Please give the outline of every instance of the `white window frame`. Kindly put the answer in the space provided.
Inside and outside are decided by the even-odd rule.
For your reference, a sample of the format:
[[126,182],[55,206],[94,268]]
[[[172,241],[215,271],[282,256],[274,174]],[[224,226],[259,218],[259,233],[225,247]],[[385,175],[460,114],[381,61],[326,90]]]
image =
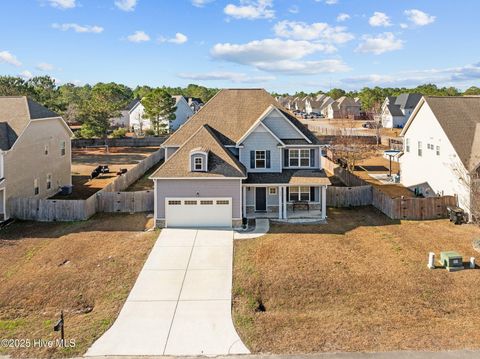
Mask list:
[[[264,150],[256,150],[255,153],[255,160],[254,165],[255,163],[255,168],[262,169],[266,169],[267,162],[266,155],[266,151]],[[263,161],[263,166],[259,166],[258,163],[258,161]],[[262,155],[263,153],[263,158],[257,158],[258,155]]]
[[[193,167],[194,171],[203,171],[204,169],[204,162],[203,157],[199,156],[194,156],[194,160]],[[197,165],[201,166],[198,169]],[[197,163],[197,160],[199,160],[199,163]]]
[[60,154],[61,156],[65,156],[66,154],[66,141],[61,141],[60,146]]
[[48,190],[52,189],[52,176],[51,174],[47,174],[46,185],[46,189]]
[[439,156],[441,155],[441,149],[439,145],[437,145],[436,148],[436,155]]
[[[289,167],[310,167],[310,149],[289,149]],[[308,164],[309,165],[302,165],[302,161],[303,161],[307,160]],[[292,160],[296,161],[297,165],[293,164],[292,165]],[[305,157],[305,153],[307,154]],[[293,154],[296,153],[296,155]]]
[[410,153],[410,138],[406,138],[405,143],[405,151],[408,153]]
[[39,192],[38,179],[35,178],[34,181],[33,185],[34,191],[34,196],[40,195],[39,194]]
[[269,187],[269,195],[277,195],[277,187]]
[[[294,187],[289,187],[289,196],[288,200],[289,202],[300,201],[305,201],[310,202],[311,200],[310,191],[311,191],[310,187],[306,186],[296,186]],[[308,199],[302,199],[302,193],[303,195],[307,194],[308,195]],[[297,198],[296,199],[292,197],[292,194],[295,194]],[[293,192],[292,189],[296,189]]]
[[422,141],[418,141],[417,146],[417,155],[420,157],[424,156],[423,155]]

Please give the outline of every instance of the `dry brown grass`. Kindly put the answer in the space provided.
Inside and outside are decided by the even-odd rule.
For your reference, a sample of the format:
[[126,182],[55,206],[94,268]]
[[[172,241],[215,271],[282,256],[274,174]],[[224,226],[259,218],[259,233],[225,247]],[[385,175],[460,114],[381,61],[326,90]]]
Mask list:
[[144,213],[133,215],[98,215],[86,222],[64,223],[50,223],[16,222],[0,233],[0,338],[35,339],[54,339],[60,336],[52,330],[61,310],[65,311],[65,331],[67,339],[74,339],[77,347],[70,349],[46,348],[10,349],[0,348],[0,354],[29,357],[73,356],[83,354],[90,345],[113,323],[131,288],[158,234],[157,232],[144,232],[145,228],[153,226]]
[[[471,243],[473,238],[480,236],[479,229],[471,225],[456,226],[445,220],[418,222],[410,221],[398,222],[390,220],[372,208],[351,210],[330,209],[328,225],[274,225],[269,235],[253,240],[235,242],[234,283],[234,320],[242,338],[253,352],[296,353],[342,351],[441,350],[467,348],[480,349],[480,273],[478,269],[449,273],[443,269],[429,270],[426,265],[429,251],[457,250],[467,259],[475,254]],[[266,307],[264,312],[256,310],[260,301]]]

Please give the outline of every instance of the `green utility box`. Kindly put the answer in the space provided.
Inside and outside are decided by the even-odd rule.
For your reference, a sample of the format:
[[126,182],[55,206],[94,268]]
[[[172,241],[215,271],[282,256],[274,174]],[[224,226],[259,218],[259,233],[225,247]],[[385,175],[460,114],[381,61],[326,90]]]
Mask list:
[[440,253],[440,261],[442,265],[446,267],[447,270],[451,271],[464,269],[462,256],[457,252],[453,251],[446,251]]

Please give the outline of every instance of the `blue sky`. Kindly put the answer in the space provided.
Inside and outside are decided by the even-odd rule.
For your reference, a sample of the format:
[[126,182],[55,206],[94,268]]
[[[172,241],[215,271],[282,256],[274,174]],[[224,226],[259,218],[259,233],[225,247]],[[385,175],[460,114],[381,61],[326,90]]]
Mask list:
[[0,74],[29,76],[49,74],[61,83],[72,82],[80,84],[113,81],[128,85],[179,86],[196,83],[212,87],[261,87],[280,92],[327,90],[332,87],[358,89],[364,86],[412,86],[429,82],[463,89],[473,85],[480,86],[480,41],[477,18],[480,11],[480,1],[470,0],[445,1],[441,0],[227,0],[19,0],[0,2],[0,34]]

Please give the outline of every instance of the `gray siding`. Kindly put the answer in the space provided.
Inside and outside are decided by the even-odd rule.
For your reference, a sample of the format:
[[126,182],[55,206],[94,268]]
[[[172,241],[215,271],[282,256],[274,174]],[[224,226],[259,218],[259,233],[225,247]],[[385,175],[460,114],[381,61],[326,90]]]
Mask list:
[[[255,202],[255,188],[253,187],[248,187],[246,191],[246,205],[249,206],[253,206]],[[275,195],[270,195],[268,191],[269,191],[269,187],[267,187],[267,206],[276,205],[278,206],[278,194],[279,192],[278,187],[274,186],[270,186],[272,187],[276,187],[277,189],[277,194]]]
[[263,122],[275,135],[281,139],[303,139],[303,136],[297,131],[296,131],[294,127],[277,112],[272,112],[269,116],[264,119]]
[[[243,143],[244,147],[240,149],[240,161],[247,168],[248,172],[281,172],[282,166],[281,161],[281,150],[278,146],[278,142],[270,133],[266,132],[254,131],[247,137]],[[271,155],[271,168],[260,169],[250,168],[250,151],[254,150],[269,150]]]
[[232,180],[206,179],[191,180],[187,179],[184,180],[173,179],[169,180],[156,180],[156,209],[157,219],[163,219],[165,216],[165,198],[170,197],[197,197],[197,192],[200,197],[232,197],[232,203],[233,218],[241,218],[241,181],[237,179]]

